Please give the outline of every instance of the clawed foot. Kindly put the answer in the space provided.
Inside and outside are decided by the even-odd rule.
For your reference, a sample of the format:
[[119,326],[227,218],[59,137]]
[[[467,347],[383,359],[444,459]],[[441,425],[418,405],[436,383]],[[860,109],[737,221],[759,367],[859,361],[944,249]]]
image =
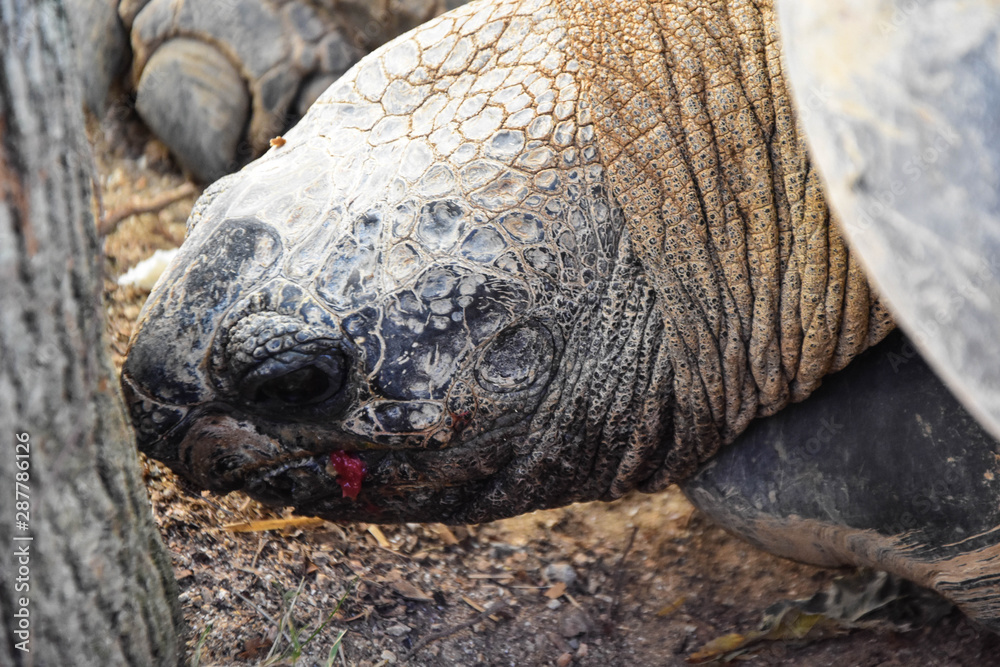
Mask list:
[[103,113],[115,81],[125,77],[123,89],[135,94],[135,110],[153,133],[168,147],[182,168],[198,180],[208,183],[238,168],[267,149],[269,140],[291,126],[331,83],[374,47],[459,3],[440,0],[418,0],[408,3],[350,0],[333,3],[313,3],[301,0],[121,0],[116,8],[105,0],[72,0],[69,6],[87,105],[97,114]]

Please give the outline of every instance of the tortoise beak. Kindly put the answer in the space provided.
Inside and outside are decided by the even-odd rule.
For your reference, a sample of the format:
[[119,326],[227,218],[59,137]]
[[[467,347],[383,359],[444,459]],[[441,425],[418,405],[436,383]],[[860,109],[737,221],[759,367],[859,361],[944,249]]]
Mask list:
[[882,297],[933,368],[970,412],[996,437],[1000,437],[1000,194],[1000,177],[1000,59],[996,58],[1000,19],[994,3],[984,1],[923,3],[857,0],[785,0],[779,9],[786,65],[799,114],[826,185],[827,194],[854,251],[859,254]]
[[252,288],[273,274],[281,252],[280,236],[271,228],[254,219],[226,220],[217,226],[204,225],[194,232],[155,286],[142,311],[123,366],[121,381],[133,422],[137,429],[140,449],[150,452],[153,447],[173,447],[159,442],[161,436],[174,429],[191,408],[213,400],[216,393],[208,373],[206,361],[223,315]]

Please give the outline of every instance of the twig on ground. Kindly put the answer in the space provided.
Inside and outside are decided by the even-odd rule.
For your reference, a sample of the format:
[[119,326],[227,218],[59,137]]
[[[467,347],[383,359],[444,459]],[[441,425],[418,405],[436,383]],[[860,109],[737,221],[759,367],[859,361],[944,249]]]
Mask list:
[[260,539],[257,546],[252,560],[250,566],[251,568],[255,568],[260,555],[264,549],[267,545],[269,538],[265,534],[261,534]]
[[614,623],[620,603],[625,576],[625,562],[633,546],[635,538],[639,529],[637,525],[633,530],[628,540],[616,567],[615,584],[614,591],[611,602],[608,609],[607,616],[609,622]]
[[[479,612],[484,612],[485,608],[480,605],[466,596],[462,596],[461,600],[474,609]],[[489,619],[497,623],[500,619],[495,616],[489,616]]]
[[491,615],[500,611],[508,605],[502,600],[497,600],[488,605],[474,617],[466,621],[448,628],[429,634],[414,644],[410,651],[401,658],[400,662],[405,663],[413,657],[421,650],[431,643],[438,640],[448,637],[487,619]]
[[125,205],[112,211],[106,212],[101,219],[98,228],[98,232],[102,237],[111,234],[122,221],[134,215],[157,212],[182,199],[197,194],[198,188],[195,184],[189,181],[178,187],[164,192],[158,196],[147,199],[141,199],[135,196]]

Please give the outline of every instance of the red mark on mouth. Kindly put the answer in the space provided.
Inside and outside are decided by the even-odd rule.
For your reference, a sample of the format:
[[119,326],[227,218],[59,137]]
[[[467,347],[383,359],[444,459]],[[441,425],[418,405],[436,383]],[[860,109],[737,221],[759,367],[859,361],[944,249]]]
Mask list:
[[[336,478],[342,489],[343,497],[355,500],[360,492],[363,480],[367,472],[365,464],[358,456],[339,450],[331,453],[327,471]],[[332,466],[333,472],[329,471]]]

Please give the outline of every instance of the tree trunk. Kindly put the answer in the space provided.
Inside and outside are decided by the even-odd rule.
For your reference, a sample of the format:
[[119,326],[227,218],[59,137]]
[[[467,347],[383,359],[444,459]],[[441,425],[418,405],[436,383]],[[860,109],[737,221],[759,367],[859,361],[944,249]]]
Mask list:
[[84,134],[79,85],[70,65],[67,20],[58,0],[0,0],[0,357],[0,661],[0,665],[176,665],[179,661],[179,607],[170,564],[153,522],[140,475],[133,439],[106,350],[103,329],[101,258],[91,207],[91,158]]

